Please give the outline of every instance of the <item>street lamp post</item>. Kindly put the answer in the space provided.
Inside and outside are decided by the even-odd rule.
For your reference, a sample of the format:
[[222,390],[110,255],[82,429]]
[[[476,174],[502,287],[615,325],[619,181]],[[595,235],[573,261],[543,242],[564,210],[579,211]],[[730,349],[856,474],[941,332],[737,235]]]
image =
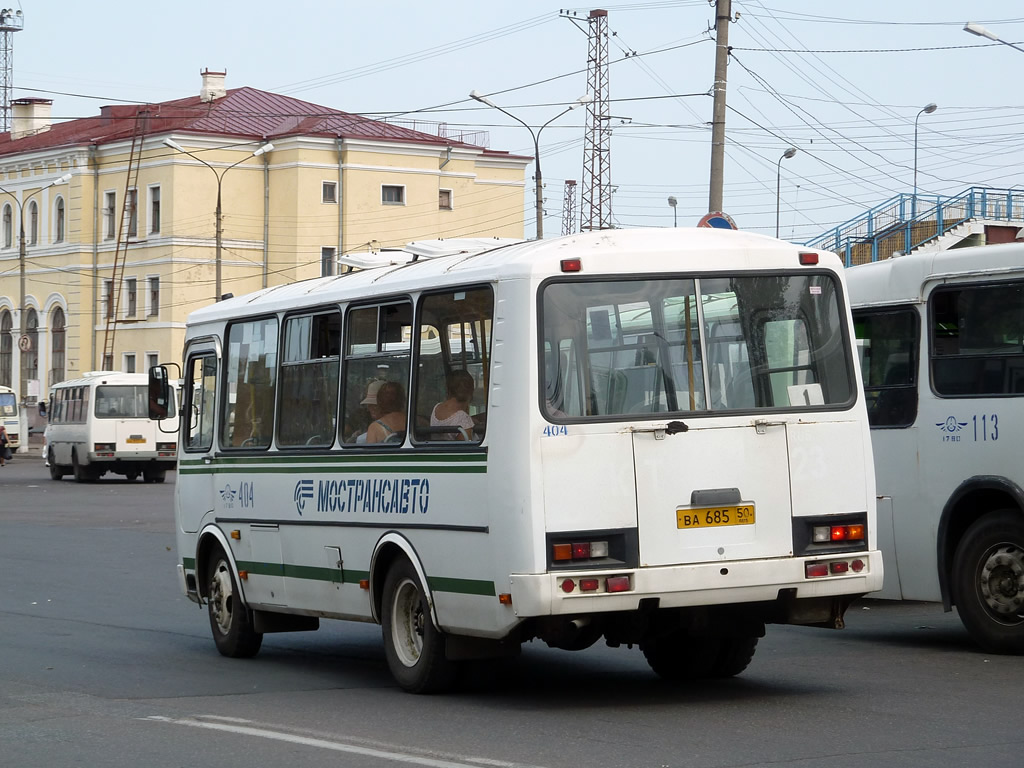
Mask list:
[[30,193],[20,200],[10,190],[0,187],[0,192],[10,195],[18,206],[19,214],[19,346],[20,353],[19,362],[19,396],[21,403],[19,422],[19,440],[28,450],[27,417],[24,406],[27,400],[27,373],[26,359],[30,350],[22,348],[22,339],[27,337],[26,314],[26,265],[27,247],[24,223],[24,205],[34,196],[54,186],[65,184],[72,178],[73,173],[69,172]]
[[918,151],[918,123],[919,119],[922,114],[930,114],[936,111],[937,107],[936,103],[929,103],[919,110],[915,119],[914,140],[914,170],[912,208],[912,214],[911,218],[916,218],[917,177]]
[[167,146],[191,157],[204,165],[213,172],[217,180],[217,193],[215,215],[215,302],[220,301],[222,296],[222,181],[227,172],[241,163],[253,157],[258,157],[274,149],[273,145],[269,142],[263,145],[249,155],[228,166],[219,172],[210,164],[200,157],[185,149],[171,138],[166,138],[163,143]]
[[543,198],[541,164],[539,145],[539,138],[542,131],[552,122],[577,107],[592,101],[592,95],[588,93],[580,97],[567,108],[550,119],[535,131],[528,123],[499,106],[474,89],[468,96],[473,99],[500,111],[525,126],[532,136],[535,148],[535,171],[536,193],[535,199],[536,215],[536,240],[543,240]]
[[673,227],[675,228],[677,225],[677,200],[675,196],[668,196],[668,205],[672,208],[673,212]]
[[780,192],[781,170],[781,163],[783,159],[791,159],[797,152],[796,147],[790,147],[781,155],[777,163],[777,193],[776,228],[775,237],[779,238],[780,210]]
[[1019,51],[1024,52],[1024,48],[1000,38],[982,25],[968,21],[963,28],[966,32],[997,42],[1004,44]]

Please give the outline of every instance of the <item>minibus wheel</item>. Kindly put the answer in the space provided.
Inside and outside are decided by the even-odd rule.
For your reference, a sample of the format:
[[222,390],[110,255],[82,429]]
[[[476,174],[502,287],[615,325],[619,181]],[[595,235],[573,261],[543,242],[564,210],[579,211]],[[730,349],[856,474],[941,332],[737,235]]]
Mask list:
[[83,483],[94,482],[97,478],[96,473],[88,466],[80,464],[78,460],[77,454],[73,449],[72,456],[72,469],[74,478],[76,482]]
[[671,681],[682,681],[731,677],[739,674],[746,669],[753,657],[758,641],[758,637],[710,638],[689,637],[685,632],[679,631],[658,635],[642,642],[640,647],[649,665],[658,676]]
[[217,649],[222,655],[235,658],[246,658],[254,656],[260,649],[263,635],[253,630],[253,618],[251,610],[243,604],[231,566],[222,549],[218,546],[210,554],[206,576],[208,613],[213,636]]
[[48,456],[49,472],[51,479],[57,481],[61,480],[65,473],[65,469],[56,463],[52,448],[48,450]]
[[386,577],[383,590],[382,631],[387,662],[393,677],[404,690],[414,693],[433,693],[449,689],[454,682],[457,666],[445,656],[445,636],[434,626],[424,590],[414,569],[408,560],[400,559],[391,566]]
[[983,516],[970,526],[957,547],[954,559],[952,580],[953,596],[962,622],[973,638],[984,650],[993,653],[1024,654],[1024,517],[1016,510],[1000,510]]

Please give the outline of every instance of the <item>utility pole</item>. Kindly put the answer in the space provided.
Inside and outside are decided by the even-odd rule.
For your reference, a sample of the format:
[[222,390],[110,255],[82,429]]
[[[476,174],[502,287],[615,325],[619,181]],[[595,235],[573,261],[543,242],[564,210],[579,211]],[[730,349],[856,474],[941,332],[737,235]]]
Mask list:
[[729,54],[728,37],[728,27],[731,17],[731,0],[716,0],[716,52],[713,94],[713,111],[710,177],[709,212],[723,211],[723,181],[724,171],[727,67]]
[[576,190],[577,184],[576,180],[566,180],[564,184],[563,210],[562,219],[562,234],[563,236],[575,233]]
[[611,133],[609,99],[608,28],[608,11],[594,8],[588,15],[588,92],[594,96],[588,107],[584,147],[582,195],[580,199],[581,231],[588,231],[612,228],[611,213],[611,185],[610,152]]

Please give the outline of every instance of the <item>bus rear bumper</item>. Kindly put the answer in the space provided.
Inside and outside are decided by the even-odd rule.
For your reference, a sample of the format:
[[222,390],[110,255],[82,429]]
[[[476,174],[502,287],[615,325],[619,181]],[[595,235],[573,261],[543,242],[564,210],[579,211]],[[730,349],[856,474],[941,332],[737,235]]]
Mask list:
[[[789,558],[765,561],[739,561],[604,571],[572,571],[538,574],[512,574],[511,579],[512,606],[517,616],[521,618],[638,610],[642,601],[656,599],[659,608],[673,608],[777,601],[782,595],[797,600],[861,595],[881,589],[884,576],[881,552],[876,550],[827,557]],[[807,564],[860,560],[861,571],[816,577],[807,577]],[[628,576],[628,590],[609,593],[609,578]],[[582,590],[584,580],[597,583],[597,589]]]

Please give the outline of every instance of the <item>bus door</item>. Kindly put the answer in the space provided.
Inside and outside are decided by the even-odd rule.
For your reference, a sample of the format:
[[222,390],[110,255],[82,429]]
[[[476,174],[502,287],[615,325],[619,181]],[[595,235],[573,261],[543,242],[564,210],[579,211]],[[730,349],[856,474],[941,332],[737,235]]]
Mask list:
[[217,388],[219,352],[213,343],[190,346],[186,358],[183,380],[182,404],[179,425],[179,476],[176,487],[179,526],[185,533],[196,533],[215,511],[214,465],[215,409]]

